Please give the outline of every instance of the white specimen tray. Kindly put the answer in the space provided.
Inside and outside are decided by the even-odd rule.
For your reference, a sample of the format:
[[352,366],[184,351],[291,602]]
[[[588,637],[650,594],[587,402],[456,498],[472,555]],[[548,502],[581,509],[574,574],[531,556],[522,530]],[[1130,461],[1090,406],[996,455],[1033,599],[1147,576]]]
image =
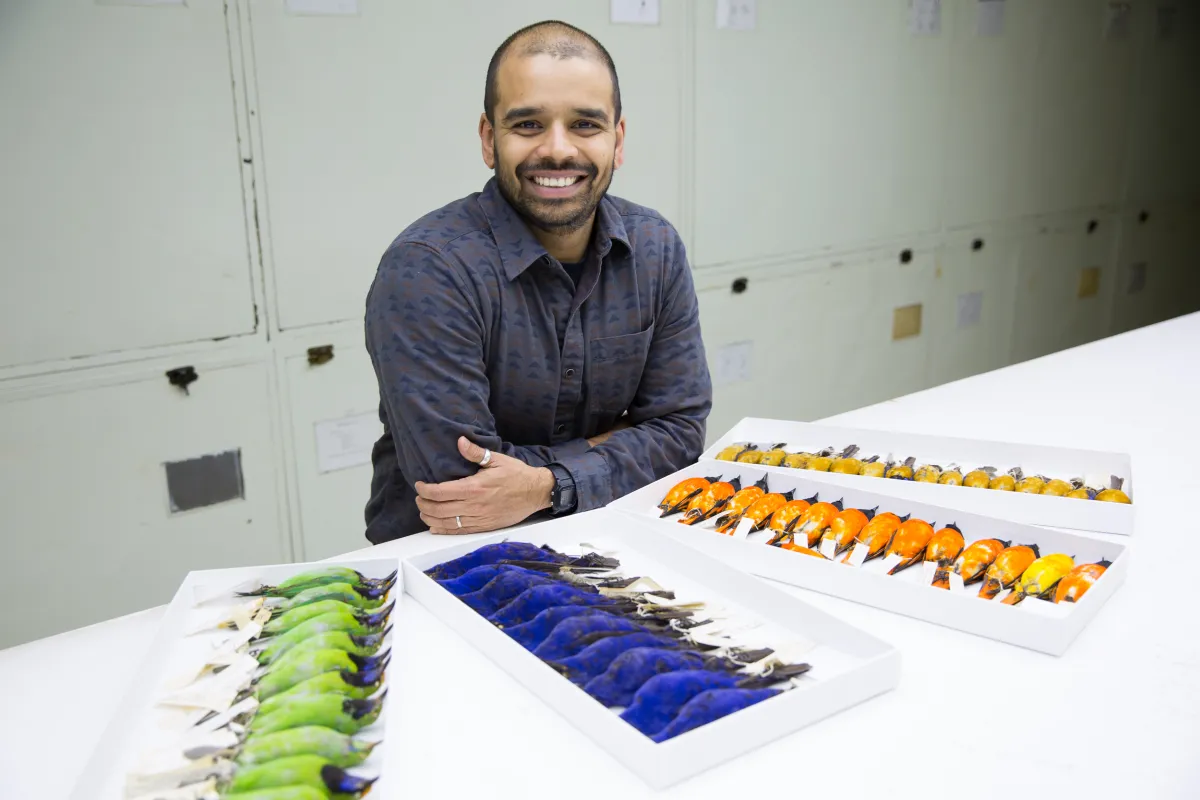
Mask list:
[[[885,461],[889,455],[899,462],[914,456],[915,468],[930,463],[944,468],[955,462],[964,473],[982,466],[993,466],[1001,473],[1020,465],[1025,474],[1069,479],[1083,478],[1107,488],[1110,477],[1116,475],[1124,480],[1122,488],[1134,503],[1132,505],[822,472],[820,478],[849,488],[859,488],[941,507],[970,512],[1029,524],[1074,530],[1133,535],[1135,502],[1130,457],[1126,454],[1048,446],[912,434],[869,429],[835,427],[801,422],[745,417],[702,454],[700,461],[714,461],[717,454],[729,444],[754,443],[762,448],[782,443],[788,452],[817,452],[832,447],[840,451],[852,443],[860,448],[855,457],[866,458],[876,454]],[[762,467],[790,474],[809,472],[788,467]]]
[[[124,800],[126,775],[189,726],[186,711],[157,705],[157,700],[179,682],[180,678],[194,673],[214,647],[237,631],[188,633],[223,609],[236,605],[229,590],[251,580],[273,585],[306,570],[334,565],[351,567],[371,578],[382,578],[401,567],[397,558],[378,558],[191,571],[181,584],[160,623],[154,639],[143,662],[128,665],[137,674],[75,786],[70,800]],[[388,717],[395,713],[396,691],[389,691],[378,721],[354,735],[367,741],[383,741],[363,764],[349,769],[350,773],[380,777],[371,789],[374,796],[388,798],[388,784],[399,784],[399,776],[389,779],[389,773],[398,770],[404,756],[399,752],[400,738],[384,736]],[[403,574],[399,574],[387,602],[397,601],[390,619],[396,619],[403,601]],[[389,633],[380,650],[395,646],[395,633]],[[383,684],[390,684],[392,669]]]
[[[797,470],[778,471],[746,464],[702,461],[613,502],[609,508],[621,511],[736,568],[771,579],[1054,655],[1061,655],[1124,580],[1130,556],[1128,548],[1091,537],[1017,523],[867,490],[887,481],[859,479],[852,485],[826,480],[826,473]],[[1059,604],[1031,598],[1013,606],[1000,604],[1004,593],[989,601],[977,597],[978,584],[959,593],[933,587],[923,563],[889,576],[881,558],[856,567],[767,545],[767,531],[740,538],[716,532],[714,519],[691,526],[679,524],[680,515],[661,519],[657,505],[671,488],[687,477],[718,477],[729,480],[738,475],[743,489],[767,476],[768,491],[784,493],[792,489],[797,500],[817,495],[820,501],[833,502],[841,499],[845,508],[875,509],[922,519],[940,528],[953,523],[962,531],[966,545],[984,538],[996,538],[1018,544],[1038,544],[1042,556],[1057,552],[1073,556],[1077,564],[1107,560],[1113,563],[1077,604]],[[955,490],[972,492],[962,487],[947,487],[948,494]]]
[[[894,648],[782,591],[666,537],[654,536],[652,525],[607,508],[546,522],[405,559],[405,591],[651,786],[664,788],[897,686],[901,658]],[[798,687],[659,744],[651,740],[539,659],[425,574],[424,570],[501,540],[522,541],[567,553],[606,552],[620,560],[623,574],[649,576],[681,598],[697,598],[718,606],[736,607],[815,644],[803,659],[813,665]],[[479,724],[489,724],[485,714]]]

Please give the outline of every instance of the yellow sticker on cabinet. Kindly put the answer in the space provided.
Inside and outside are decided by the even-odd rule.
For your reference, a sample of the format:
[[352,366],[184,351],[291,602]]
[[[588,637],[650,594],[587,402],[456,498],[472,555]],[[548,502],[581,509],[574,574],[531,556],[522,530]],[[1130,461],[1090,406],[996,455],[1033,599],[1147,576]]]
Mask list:
[[1078,292],[1078,296],[1080,299],[1092,297],[1098,294],[1100,285],[1100,267],[1085,267],[1081,271]]
[[894,308],[892,339],[897,340],[917,336],[921,333],[922,306],[920,303],[901,307]]

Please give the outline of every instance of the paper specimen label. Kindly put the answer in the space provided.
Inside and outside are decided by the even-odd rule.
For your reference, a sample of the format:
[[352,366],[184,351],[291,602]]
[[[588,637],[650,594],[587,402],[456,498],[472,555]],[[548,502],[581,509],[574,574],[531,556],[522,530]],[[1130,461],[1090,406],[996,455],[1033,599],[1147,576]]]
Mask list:
[[754,525],[754,521],[749,518],[743,517],[736,527],[732,537],[735,539],[746,539]]

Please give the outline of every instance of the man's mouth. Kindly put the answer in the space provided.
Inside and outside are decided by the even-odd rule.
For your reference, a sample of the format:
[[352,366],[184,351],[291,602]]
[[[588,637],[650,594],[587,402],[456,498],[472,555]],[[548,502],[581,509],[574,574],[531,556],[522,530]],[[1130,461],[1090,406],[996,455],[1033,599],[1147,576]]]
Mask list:
[[587,173],[572,171],[568,172],[558,171],[539,171],[526,173],[525,177],[532,186],[533,193],[537,196],[550,199],[568,197],[576,193],[581,185],[585,183],[589,176]]

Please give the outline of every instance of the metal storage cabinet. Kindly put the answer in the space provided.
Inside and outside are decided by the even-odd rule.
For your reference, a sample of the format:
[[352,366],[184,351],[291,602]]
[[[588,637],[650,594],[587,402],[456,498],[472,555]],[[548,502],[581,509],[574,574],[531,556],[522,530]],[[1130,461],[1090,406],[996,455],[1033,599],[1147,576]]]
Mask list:
[[[711,441],[745,415],[809,421],[860,406],[928,387],[929,321],[934,265],[933,252],[916,252],[910,264],[899,264],[895,254],[875,251],[838,261],[795,262],[775,267],[734,272],[701,271],[697,286],[706,351],[714,382],[714,408],[707,425]],[[750,343],[749,379],[723,383],[722,350],[731,344]],[[892,341],[894,308],[921,303],[923,332],[908,338]],[[747,277],[746,291],[734,294],[730,287],[735,277]]]
[[252,333],[256,325],[228,38],[223,3],[205,1],[177,7],[136,7],[67,0],[6,0],[0,13],[0,104],[6,120],[0,128],[0,168],[6,203],[0,222],[5,269],[0,272],[0,367]]
[[1154,205],[1200,203],[1200,89],[1200,6],[1193,3],[1144,5],[1145,23],[1138,28],[1139,60],[1130,116],[1131,144],[1128,150],[1129,187],[1128,198],[1129,203]]
[[1113,302],[1112,332],[1122,332],[1158,322],[1200,309],[1200,246],[1196,244],[1197,216],[1194,212],[1155,212],[1142,222],[1139,214],[1129,213],[1122,220],[1122,229]]
[[938,170],[943,148],[946,36],[918,37],[908,33],[906,0],[841,0],[759,0],[755,31],[716,30],[714,0],[696,3],[695,261],[703,266],[774,258],[831,247],[844,248],[938,227],[941,183]]
[[944,183],[944,222],[950,228],[987,222],[1012,219],[1027,213],[1029,174],[1022,168],[1030,159],[1032,136],[1031,88],[1039,78],[1036,59],[1046,3],[1042,0],[1004,0],[1002,30],[999,36],[977,35],[979,0],[955,0],[950,6],[953,11],[946,102],[946,148],[938,171]]
[[270,237],[269,251],[280,327],[289,328],[339,320],[361,320],[366,291],[385,247],[412,221],[446,203],[481,188],[491,174],[482,163],[477,133],[487,65],[493,51],[512,31],[540,19],[559,18],[587,29],[607,47],[616,62],[628,118],[627,166],[614,179],[613,192],[656,209],[678,224],[682,206],[680,138],[685,0],[664,1],[659,26],[609,25],[608,3],[564,4],[548,0],[504,4],[485,0],[440,0],[434,3],[362,2],[357,16],[299,16],[286,13],[282,0],[250,2]]
[[[199,378],[187,388],[190,394],[169,384],[161,368],[147,364],[5,383],[0,389],[0,486],[4,487],[4,562],[10,566],[0,587],[0,648],[167,602],[188,570],[287,561],[291,553],[284,541],[273,419],[274,400],[268,363],[221,364],[192,361]],[[238,449],[244,498],[172,513],[164,464]],[[177,503],[185,493],[176,488]]]
[[[1112,298],[1116,280],[1115,257],[1115,217],[1097,215],[1095,231],[1089,233],[1091,218],[1074,218],[1049,225],[1023,243],[1018,268],[1010,363],[1019,362],[1096,340],[1109,334]],[[1099,273],[1084,274],[1089,268]]]
[[[1021,204],[1027,214],[1069,211],[1115,204],[1121,197],[1136,49],[1133,32],[1126,38],[1106,36],[1106,15],[1111,5],[1107,0],[1058,0],[1044,4],[1042,32],[1039,44],[1036,74],[1029,97],[1034,118],[1032,148],[1027,166],[1029,192]],[[1146,8],[1136,4],[1131,22],[1132,30],[1145,22]]]
[[[1020,237],[1014,234],[990,233],[970,239],[956,237],[939,253],[932,293],[932,310],[928,322],[929,350],[929,386],[935,386],[1005,366],[1009,363]],[[969,309],[963,327],[959,327],[959,297],[968,305],[973,301],[967,296],[978,293],[978,320],[972,322]],[[977,238],[981,249],[973,249]]]
[[[290,410],[291,479],[293,502],[293,535],[300,543],[298,558],[309,560],[322,559],[370,545],[364,537],[364,508],[369,497],[371,480],[370,447],[383,432],[378,419],[379,393],[371,362],[363,344],[363,335],[360,330],[296,344],[281,344],[285,398]],[[319,448],[319,428],[326,432],[322,440],[333,447]],[[332,347],[330,360],[324,361],[323,347]]]

